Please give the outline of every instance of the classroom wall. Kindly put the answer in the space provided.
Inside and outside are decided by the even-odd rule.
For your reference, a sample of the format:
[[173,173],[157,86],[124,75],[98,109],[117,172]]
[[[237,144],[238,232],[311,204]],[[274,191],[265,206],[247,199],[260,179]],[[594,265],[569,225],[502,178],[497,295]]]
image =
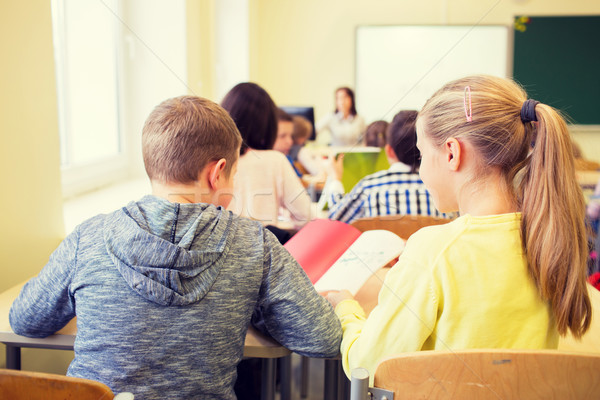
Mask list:
[[0,207],[3,211],[0,235],[1,272],[0,291],[10,287],[37,273],[46,262],[50,253],[57,245],[63,236],[62,202],[60,184],[60,155],[52,37],[50,2],[45,0],[22,1],[10,0],[3,2],[0,18],[0,53],[2,57],[0,80],[0,120],[2,124],[2,145],[0,149],[0,175],[3,189],[0,198]]
[[[368,2],[360,0],[277,0],[252,0],[250,15],[250,77],[268,90],[278,104],[314,104],[317,119],[334,108],[334,91],[336,87],[344,85],[354,86],[355,58],[354,49],[355,29],[357,25],[417,24],[511,24],[515,15],[575,15],[600,14],[600,2],[589,0],[575,0],[567,2],[560,0],[436,0],[418,2],[403,0],[379,0]],[[585,156],[600,161],[600,127],[574,133],[575,140],[581,144]]]
[[[145,0],[127,0],[123,2],[120,18],[122,22],[121,27],[123,31],[122,92],[123,132],[128,138],[125,149],[130,163],[130,176],[146,179],[141,150],[141,132],[146,119],[155,106],[165,99],[189,93],[187,67],[188,69],[187,53],[194,57],[194,52],[190,52],[187,37],[194,38],[186,29],[187,9],[188,2],[184,0],[161,0],[149,2]],[[192,46],[197,46],[197,40],[193,40]],[[199,62],[197,54],[193,62]]]
[[196,1],[198,0],[186,0],[187,56],[187,64],[189,93],[208,98],[214,98],[216,76],[216,72],[213,66],[215,61],[216,44],[215,37],[215,7],[214,0]]
[[[63,236],[62,201],[59,162],[59,141],[52,38],[50,1],[44,0],[33,0],[25,2],[17,0],[2,1],[2,9],[0,13],[0,53],[2,57],[0,80],[0,120],[2,124],[2,144],[0,148],[0,177],[2,184],[2,195],[0,199],[0,208],[3,212],[0,234],[0,290],[4,290],[36,274],[47,261],[50,253],[58,244]],[[60,372],[64,370],[70,356],[67,352],[60,354],[39,353],[35,355],[35,365],[31,364],[30,354],[25,351],[23,355],[23,366],[32,369]],[[0,366],[4,365],[4,346],[0,346]]]

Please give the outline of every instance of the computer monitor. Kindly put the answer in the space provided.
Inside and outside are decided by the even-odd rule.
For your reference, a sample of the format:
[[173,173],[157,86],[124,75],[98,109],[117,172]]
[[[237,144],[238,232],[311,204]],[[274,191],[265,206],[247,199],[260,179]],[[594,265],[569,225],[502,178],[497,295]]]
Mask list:
[[304,106],[280,106],[281,109],[289,114],[302,116],[309,120],[312,126],[313,130],[311,136],[308,140],[315,140],[316,136],[315,122],[314,115],[314,107]]

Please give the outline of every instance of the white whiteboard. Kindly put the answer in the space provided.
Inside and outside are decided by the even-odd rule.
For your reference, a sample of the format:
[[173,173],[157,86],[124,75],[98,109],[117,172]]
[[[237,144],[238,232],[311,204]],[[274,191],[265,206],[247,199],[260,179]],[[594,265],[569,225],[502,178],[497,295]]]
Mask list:
[[511,76],[512,59],[509,55],[509,26],[403,26],[361,26],[357,28],[356,39],[356,104],[358,113],[364,117],[367,123],[381,119],[390,121],[397,112],[403,109],[420,109],[431,95],[449,81],[473,74],[486,74],[504,77]]

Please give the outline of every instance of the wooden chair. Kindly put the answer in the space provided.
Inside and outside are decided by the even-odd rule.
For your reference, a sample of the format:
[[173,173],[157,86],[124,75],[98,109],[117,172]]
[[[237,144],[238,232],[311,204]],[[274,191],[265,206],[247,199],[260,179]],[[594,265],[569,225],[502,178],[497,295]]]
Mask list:
[[407,239],[416,231],[426,226],[444,224],[450,222],[450,219],[429,216],[417,215],[387,215],[383,216],[371,217],[357,219],[350,224],[362,232],[370,230],[382,229],[391,231],[395,233],[400,237],[404,239]]
[[382,361],[377,367],[374,377],[374,388],[367,389],[375,395],[369,398],[365,392],[364,377],[366,370],[361,368],[353,371],[351,400],[380,398],[385,395],[389,399],[392,391],[394,400],[411,399],[462,399],[495,400],[526,399],[530,400],[567,399],[580,400],[600,397],[600,380],[598,376],[600,369],[600,354],[571,353],[554,350],[465,350],[456,352],[446,351],[426,351],[402,354]]
[[14,370],[4,369],[0,369],[0,399],[23,400],[61,400],[65,399],[90,400],[133,400],[134,396],[130,393],[121,393],[115,396],[109,387],[102,383],[91,380],[60,375],[44,373]]

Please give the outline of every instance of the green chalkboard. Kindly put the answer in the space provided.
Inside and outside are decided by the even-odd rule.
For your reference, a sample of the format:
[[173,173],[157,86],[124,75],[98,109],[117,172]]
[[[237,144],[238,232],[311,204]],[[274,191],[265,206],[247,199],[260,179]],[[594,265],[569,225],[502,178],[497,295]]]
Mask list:
[[515,18],[513,72],[513,78],[524,86],[530,97],[559,109],[575,124],[600,124],[600,16],[580,16],[558,17],[521,16]]

